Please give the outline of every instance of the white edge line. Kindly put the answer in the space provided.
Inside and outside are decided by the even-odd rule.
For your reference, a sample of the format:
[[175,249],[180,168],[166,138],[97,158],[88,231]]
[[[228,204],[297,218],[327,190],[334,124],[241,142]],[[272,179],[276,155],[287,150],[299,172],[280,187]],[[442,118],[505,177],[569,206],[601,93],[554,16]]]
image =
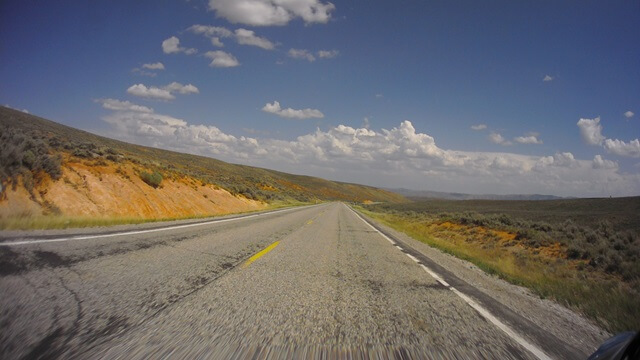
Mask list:
[[34,244],[59,242],[84,240],[132,235],[170,230],[181,229],[191,227],[207,225],[215,223],[220,223],[252,218],[254,217],[268,215],[286,211],[290,211],[295,209],[299,209],[298,207],[294,208],[285,209],[262,213],[226,219],[218,219],[205,222],[190,224],[172,226],[146,230],[129,231],[100,235],[80,236],[63,238],[59,238],[35,240],[25,240],[10,242],[0,242],[0,246],[12,246]]
[[[451,286],[438,275],[426,266],[423,264],[419,265],[436,280],[451,290],[479,313],[479,314],[492,323],[518,343],[538,358],[542,360],[552,360],[549,356],[537,347],[526,340],[509,327],[494,316],[487,310],[481,306],[469,297]],[[385,238],[391,241],[390,238],[367,222],[357,213],[352,208],[348,207],[358,218]],[[413,259],[416,259],[411,254],[405,254]]]
[[418,263],[419,263],[419,259],[418,259],[412,255],[410,254],[404,254],[406,255],[415,262]]
[[449,288],[477,311],[486,319],[491,322],[538,358],[544,360],[552,360],[549,356],[537,347],[523,338],[508,326],[502,322],[473,300],[453,287]]

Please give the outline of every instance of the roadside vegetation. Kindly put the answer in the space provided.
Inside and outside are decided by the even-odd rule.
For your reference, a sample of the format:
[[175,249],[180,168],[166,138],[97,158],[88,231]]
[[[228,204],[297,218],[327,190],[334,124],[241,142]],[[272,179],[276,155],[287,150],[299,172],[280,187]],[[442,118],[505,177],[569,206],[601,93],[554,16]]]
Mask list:
[[531,289],[541,297],[550,298],[585,314],[612,332],[640,329],[640,197],[614,199],[586,199],[539,201],[457,201],[430,200],[403,204],[376,204],[363,207],[364,212],[377,220],[418,240],[473,263],[485,271]]
[[154,188],[158,188],[161,184],[163,179],[163,175],[156,171],[157,172],[150,173],[146,172],[142,172],[140,173],[140,177],[145,183]]
[[[26,216],[6,218],[0,218],[0,229],[5,230],[29,230],[52,229],[82,228],[120,225],[139,224],[169,221],[200,219],[208,219],[216,217],[240,214],[240,212],[235,213],[231,212],[223,215],[209,216],[205,215],[174,217],[152,218],[130,217],[92,217],[70,216],[59,215],[41,216]],[[256,210],[257,211],[265,211],[274,210],[286,207],[291,207],[308,205],[310,204],[305,202],[288,201],[270,203],[266,209]]]
[[61,165],[62,157],[58,154],[53,154],[46,136],[33,131],[26,133],[15,129],[0,127],[0,181],[4,187],[9,186],[15,188],[18,184],[20,179],[24,187],[33,195],[34,187],[39,184],[45,174],[56,180],[60,178],[62,174]]

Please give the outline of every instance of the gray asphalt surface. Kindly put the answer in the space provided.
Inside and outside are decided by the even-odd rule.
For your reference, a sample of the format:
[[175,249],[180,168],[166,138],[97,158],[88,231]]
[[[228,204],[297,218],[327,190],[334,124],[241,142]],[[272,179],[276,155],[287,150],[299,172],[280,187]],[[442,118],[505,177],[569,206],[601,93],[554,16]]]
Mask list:
[[[70,241],[0,246],[0,359],[38,358],[104,358],[137,359],[160,358],[271,358],[275,359],[306,358],[316,359],[343,358],[532,359],[536,357],[452,291],[425,272],[406,252],[412,253],[424,263],[430,260],[416,249],[400,250],[362,220],[344,204],[332,203],[228,221],[161,231]],[[467,283],[456,283],[458,287],[517,330],[522,336],[554,358],[583,358],[591,349],[577,350],[555,338],[544,337],[545,330],[469,289]],[[247,260],[276,242],[272,250],[247,265]],[[20,240],[4,238],[4,243]]]

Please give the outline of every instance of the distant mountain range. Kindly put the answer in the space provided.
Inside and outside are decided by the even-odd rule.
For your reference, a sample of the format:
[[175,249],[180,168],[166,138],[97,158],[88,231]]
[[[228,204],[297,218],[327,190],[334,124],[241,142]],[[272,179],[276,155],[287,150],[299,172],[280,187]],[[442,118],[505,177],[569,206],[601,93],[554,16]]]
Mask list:
[[385,189],[397,193],[409,198],[424,198],[450,200],[552,200],[565,199],[561,197],[551,195],[531,194],[511,194],[507,195],[487,194],[477,194],[455,193],[420,190],[414,190],[402,188],[387,188]]

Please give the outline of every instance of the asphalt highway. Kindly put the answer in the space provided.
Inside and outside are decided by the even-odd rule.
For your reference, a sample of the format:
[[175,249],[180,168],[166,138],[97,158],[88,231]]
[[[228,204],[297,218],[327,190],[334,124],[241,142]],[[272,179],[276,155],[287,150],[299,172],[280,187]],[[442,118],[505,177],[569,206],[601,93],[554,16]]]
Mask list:
[[74,233],[5,235],[0,240],[0,359],[64,358],[155,359],[159,358],[280,359],[302,358],[315,359],[468,359],[584,359],[592,350],[567,343],[467,283],[419,250],[393,237],[340,202],[234,218],[156,227],[150,225],[114,230],[86,230]]

